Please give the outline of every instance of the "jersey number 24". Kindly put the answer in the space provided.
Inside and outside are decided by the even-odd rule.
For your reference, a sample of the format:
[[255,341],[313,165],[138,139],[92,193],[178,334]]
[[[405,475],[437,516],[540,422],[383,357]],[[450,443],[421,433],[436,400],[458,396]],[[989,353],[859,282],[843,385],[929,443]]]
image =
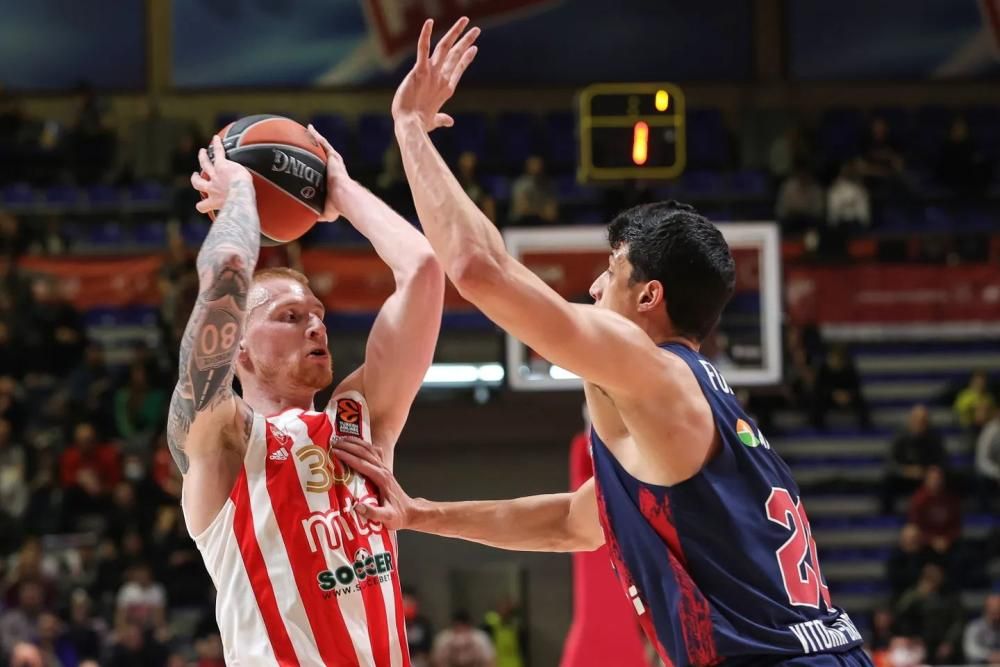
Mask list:
[[784,585],[790,604],[818,608],[820,599],[824,601],[827,608],[831,607],[830,593],[820,571],[816,544],[811,532],[810,524],[800,499],[795,502],[787,489],[774,486],[765,504],[768,519],[792,531],[792,536],[775,552]]

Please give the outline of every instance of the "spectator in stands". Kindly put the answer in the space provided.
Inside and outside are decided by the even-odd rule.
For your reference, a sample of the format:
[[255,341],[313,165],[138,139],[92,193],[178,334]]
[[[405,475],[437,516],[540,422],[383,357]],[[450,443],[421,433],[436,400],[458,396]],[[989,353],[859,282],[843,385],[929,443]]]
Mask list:
[[73,643],[65,636],[62,622],[58,616],[51,612],[45,611],[38,618],[36,643],[39,648],[43,658],[44,664],[57,666],[74,665],[78,663],[78,658]]
[[874,612],[872,616],[871,631],[870,640],[865,644],[867,648],[872,655],[874,660],[878,663],[878,658],[883,656],[888,652],[891,640],[894,635],[894,631],[895,619],[891,609],[886,607],[879,607]]
[[453,616],[451,625],[440,632],[435,640],[432,655],[432,662],[435,667],[495,667],[495,652],[488,635],[482,630],[472,626],[469,614],[464,611],[458,611]]
[[[13,333],[13,322],[10,322],[4,318],[0,318],[0,367],[15,377],[22,377],[24,366],[24,353],[21,348],[20,342],[15,337]],[[0,295],[1,300],[6,295]]]
[[96,484],[99,494],[108,495],[121,480],[122,476],[120,453],[117,447],[111,442],[102,442],[94,425],[88,421],[80,421],[74,428],[72,442],[64,451],[60,459],[60,484],[64,489],[69,490],[82,484],[80,480],[81,474],[88,473]]
[[868,430],[871,426],[869,410],[861,391],[860,379],[853,360],[844,344],[837,344],[831,346],[816,375],[811,421],[816,428],[825,429],[827,413],[831,410],[849,410],[855,414],[860,428]]
[[938,466],[930,466],[927,470],[924,482],[911,499],[908,515],[909,521],[919,528],[926,544],[937,553],[943,555],[949,554],[961,534],[962,527],[961,500],[947,488],[946,478],[943,469]]
[[16,604],[21,588],[25,586],[37,586],[41,588],[44,602],[49,603],[54,602],[56,592],[57,576],[59,572],[59,564],[57,559],[52,555],[43,552],[39,537],[33,535],[24,540],[19,551],[8,559],[8,570],[6,574],[6,602]]
[[883,514],[889,514],[893,512],[895,500],[898,496],[912,494],[924,481],[928,467],[933,466],[946,467],[947,463],[943,435],[930,424],[930,412],[925,405],[917,404],[911,409],[906,429],[895,437],[891,447],[886,472],[881,491],[882,509]]
[[924,539],[918,526],[912,523],[907,523],[901,528],[899,543],[893,550],[888,560],[886,570],[890,585],[892,600],[896,601],[908,590],[916,584],[925,565],[936,560],[934,555],[924,543]]
[[166,608],[167,600],[164,586],[154,580],[151,567],[146,563],[138,563],[131,568],[127,575],[127,581],[118,592],[115,608],[115,627],[117,632],[128,626],[136,626],[146,630],[163,630],[166,626]]
[[38,647],[33,644],[26,642],[18,642],[14,647],[10,654],[10,667],[50,667],[45,662]]
[[841,166],[837,178],[833,181],[827,194],[827,223],[831,227],[854,229],[870,227],[871,221],[871,206],[869,194],[860,177],[858,163],[854,161],[848,161]]
[[801,126],[795,125],[787,128],[770,146],[768,156],[768,166],[774,183],[781,183],[790,175],[796,165],[809,165],[812,154],[806,135]]
[[919,637],[893,636],[890,641],[885,663],[876,662],[876,667],[919,667],[927,664],[925,660],[927,653],[924,643]]
[[28,312],[25,334],[27,353],[31,365],[28,369],[44,375],[64,377],[77,365],[82,357],[85,341],[82,323],[79,313],[61,293],[61,288],[48,278],[40,277],[31,283],[33,305]]
[[778,192],[775,213],[784,231],[799,232],[817,227],[823,218],[824,208],[824,200],[823,191],[806,164],[798,163],[789,177],[782,183]]
[[[165,117],[155,98],[141,102],[145,105],[144,113],[132,123],[125,149],[121,151],[120,160],[125,181],[150,181],[165,182],[171,174],[173,151],[178,131],[177,122]],[[193,165],[194,152],[189,155]],[[188,167],[188,177],[193,168]]]
[[1000,665],[1000,593],[993,593],[986,598],[982,616],[974,620],[966,627],[963,640],[963,645],[965,661],[972,664],[981,664]]
[[70,601],[69,621],[66,631],[66,637],[73,646],[77,657],[81,660],[92,659],[96,660],[101,657],[105,635],[107,630],[106,626],[100,618],[94,616],[92,601],[88,594],[83,589],[77,589],[71,594]]
[[958,116],[952,122],[946,142],[942,150],[937,166],[937,178],[940,183],[956,194],[967,197],[981,196],[989,185],[991,178],[991,164],[973,140],[964,117]]
[[904,159],[892,142],[890,134],[890,129],[885,119],[881,117],[874,117],[871,122],[869,132],[863,145],[860,169],[862,174],[870,186],[882,192],[898,183],[902,176],[905,165]]
[[6,211],[0,210],[0,255],[4,255],[12,258],[17,258],[24,254],[29,246],[30,240],[27,233],[20,224],[18,219],[11,213]]
[[173,186],[172,207],[172,213],[176,220],[187,221],[193,218],[201,219],[201,214],[195,210],[195,206],[200,199],[200,195],[190,185],[191,172],[198,168],[197,154],[200,147],[206,144],[196,126],[192,125],[181,131],[177,137],[170,158],[170,166],[171,182]]
[[16,433],[23,432],[26,417],[25,402],[23,389],[11,375],[1,375],[0,380],[0,418],[4,418],[10,423],[12,431]]
[[86,344],[82,360],[68,377],[66,384],[67,398],[74,414],[81,415],[90,420],[101,432],[110,432],[114,427],[110,406],[112,402],[114,379],[105,362],[104,347],[99,343],[92,341]]
[[960,599],[956,591],[944,585],[944,573],[941,567],[935,564],[928,564],[924,568],[918,583],[904,594],[896,606],[896,616],[900,633],[906,636],[921,637],[933,662],[946,664],[958,656],[964,621],[964,616]]
[[78,91],[79,98],[78,109],[69,134],[70,154],[73,175],[78,183],[91,184],[107,180],[116,155],[116,135],[108,119],[108,103],[98,96],[90,84],[82,84]]
[[376,180],[376,193],[395,210],[408,220],[414,220],[416,216],[416,211],[403,167],[402,158],[397,144],[394,140],[387,148],[383,158],[383,167]]
[[0,615],[0,656],[9,655],[19,642],[33,642],[37,636],[37,622],[44,609],[44,599],[45,595],[43,587],[35,581],[25,580],[17,589],[14,604]]
[[0,558],[11,552],[19,543],[21,531],[20,526],[27,507],[29,496],[26,467],[27,461],[23,445],[14,440],[11,424],[7,419],[0,417]]
[[167,233],[167,250],[160,270],[158,282],[161,297],[160,306],[160,322],[164,333],[165,347],[172,350],[178,347],[183,335],[184,328],[197,298],[198,290],[198,277],[195,264],[195,253],[188,248],[178,225],[169,225]]
[[954,403],[954,411],[959,425],[968,430],[977,430],[983,426],[983,410],[982,406],[991,406],[995,404],[995,399],[989,390],[987,373],[983,371],[977,371],[971,376],[969,385],[959,392]]
[[981,506],[984,511],[990,511],[995,500],[1000,494],[1000,411],[993,405],[981,404],[980,409],[985,412],[983,426],[977,440],[975,451],[975,471],[976,483]]
[[127,623],[116,631],[116,640],[107,667],[165,667],[168,655],[166,647],[153,636],[145,632],[140,624],[133,623]]
[[147,367],[139,361],[130,365],[128,384],[118,390],[115,394],[114,413],[119,435],[124,439],[127,448],[134,451],[148,451],[153,442],[154,437],[164,419],[167,398],[162,388],[149,384]]
[[487,612],[484,619],[484,627],[489,634],[494,646],[496,655],[496,667],[524,667],[524,661],[522,649],[523,642],[523,630],[520,611],[514,601],[508,598],[501,600],[495,611]]
[[212,585],[196,546],[187,531],[178,505],[160,505],[156,514],[150,539],[150,552],[153,556],[154,570],[160,580],[164,582],[165,592],[172,605],[190,608],[198,607],[204,597],[204,591]]
[[512,183],[510,220],[511,224],[520,225],[551,224],[558,220],[558,204],[555,188],[546,175],[544,161],[540,156],[535,155],[528,158],[525,163],[524,172]]
[[61,512],[62,502],[62,492],[59,482],[59,466],[55,449],[51,444],[36,442],[33,446],[35,451],[32,477],[29,486],[31,494],[24,522],[38,534],[48,534],[58,532],[63,529]]
[[430,659],[434,635],[433,628],[429,620],[421,613],[420,600],[415,590],[404,586],[403,591],[403,611],[405,620],[407,640],[413,667],[431,667]]
[[478,159],[477,155],[469,150],[459,156],[457,164],[457,177],[463,189],[469,198],[473,200],[483,213],[496,224],[496,202],[489,192],[482,185],[477,174]]
[[95,576],[90,592],[98,605],[102,608],[114,607],[115,596],[120,587],[125,569],[125,562],[121,555],[119,548],[115,540],[110,538],[100,540],[97,551],[97,562]]

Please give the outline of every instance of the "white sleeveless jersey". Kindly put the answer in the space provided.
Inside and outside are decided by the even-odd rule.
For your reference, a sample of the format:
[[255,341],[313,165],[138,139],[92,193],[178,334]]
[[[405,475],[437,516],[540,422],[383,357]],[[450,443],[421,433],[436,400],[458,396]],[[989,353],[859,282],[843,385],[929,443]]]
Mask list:
[[409,667],[394,533],[356,514],[357,503],[379,504],[377,488],[327,453],[331,435],[354,435],[371,443],[369,413],[363,397],[357,392],[349,392],[332,399],[326,412],[289,410],[271,418],[255,417],[242,471],[227,502],[208,528],[194,537],[218,592],[216,612],[228,666]]

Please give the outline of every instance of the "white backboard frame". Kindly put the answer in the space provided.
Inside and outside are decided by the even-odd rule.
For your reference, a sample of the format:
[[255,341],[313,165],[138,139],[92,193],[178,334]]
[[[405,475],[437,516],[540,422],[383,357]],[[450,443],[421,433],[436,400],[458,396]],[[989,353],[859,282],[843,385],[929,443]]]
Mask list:
[[[729,244],[738,247],[757,247],[761,255],[759,264],[762,302],[761,337],[764,364],[760,369],[727,368],[725,372],[727,381],[731,386],[746,387],[778,384],[782,375],[781,321],[782,306],[781,283],[780,234],[777,224],[769,221],[748,221],[716,224]],[[607,229],[603,226],[561,226],[527,229],[507,229],[503,234],[508,251],[519,261],[525,252],[562,250],[569,251],[590,251],[607,248]],[[579,390],[582,386],[579,378],[565,371],[543,374],[530,372],[525,357],[525,346],[510,334],[506,334],[506,372],[510,388],[521,391],[558,390]]]

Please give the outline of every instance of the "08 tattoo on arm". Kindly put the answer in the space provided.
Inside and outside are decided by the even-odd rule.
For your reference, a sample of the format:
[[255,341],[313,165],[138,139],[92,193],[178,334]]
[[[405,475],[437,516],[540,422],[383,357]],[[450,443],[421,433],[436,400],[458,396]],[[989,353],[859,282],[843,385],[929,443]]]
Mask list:
[[[181,343],[177,383],[171,401],[167,425],[168,445],[178,468],[185,474],[190,463],[185,450],[185,441],[198,412],[213,410],[233,395],[232,382],[235,359],[243,333],[247,295],[259,252],[260,229],[252,184],[248,181],[237,181],[232,184],[225,203],[204,242],[198,256],[197,264],[201,290],[189,320]],[[244,415],[243,428],[248,435],[252,414]]]

